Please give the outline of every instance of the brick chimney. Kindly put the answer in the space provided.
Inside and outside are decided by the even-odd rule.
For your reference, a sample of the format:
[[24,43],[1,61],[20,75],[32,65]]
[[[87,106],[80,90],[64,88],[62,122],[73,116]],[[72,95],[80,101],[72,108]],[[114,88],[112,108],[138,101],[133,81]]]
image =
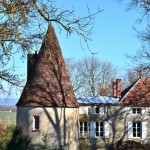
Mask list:
[[120,98],[121,96],[121,79],[116,79],[116,81],[113,81],[113,96],[117,98]]
[[116,97],[116,81],[113,81],[113,96]]
[[36,50],[35,54],[27,54],[27,82],[32,75],[33,73],[33,71],[32,71],[35,66],[35,62],[37,57],[37,52]]
[[116,79],[116,98],[120,98],[121,96],[121,79]]

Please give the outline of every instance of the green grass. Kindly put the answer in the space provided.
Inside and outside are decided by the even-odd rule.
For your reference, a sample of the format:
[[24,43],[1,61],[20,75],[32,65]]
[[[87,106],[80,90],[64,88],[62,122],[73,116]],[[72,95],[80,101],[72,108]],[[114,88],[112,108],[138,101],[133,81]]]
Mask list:
[[0,112],[0,123],[5,125],[14,124],[15,126],[16,122],[16,112]]
[[1,116],[5,115],[3,116],[8,115],[16,115],[16,112],[0,112],[0,116],[3,115]]

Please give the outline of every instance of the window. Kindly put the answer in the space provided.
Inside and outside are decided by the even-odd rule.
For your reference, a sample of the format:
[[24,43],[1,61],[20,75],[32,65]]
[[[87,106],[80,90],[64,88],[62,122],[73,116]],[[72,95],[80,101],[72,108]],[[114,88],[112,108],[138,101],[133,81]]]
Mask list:
[[88,132],[87,122],[80,122],[80,137],[87,137],[87,130]]
[[39,125],[40,117],[38,116],[34,116],[33,119],[33,129],[35,130],[39,130]]
[[128,122],[128,138],[135,138],[140,137],[138,138],[146,139],[147,137],[147,122]]
[[95,111],[98,115],[99,113],[99,107],[97,107],[99,106],[95,107]]
[[101,137],[105,138],[109,138],[109,122],[108,121],[100,122],[90,121],[90,138],[97,138]]
[[95,113],[98,114],[104,114],[104,107],[102,107],[96,106],[95,109]]
[[141,108],[133,108],[132,111],[133,114],[141,114]]
[[141,137],[141,123],[139,122],[133,122],[133,137]]
[[103,137],[104,135],[104,123],[102,122],[96,122],[96,137]]

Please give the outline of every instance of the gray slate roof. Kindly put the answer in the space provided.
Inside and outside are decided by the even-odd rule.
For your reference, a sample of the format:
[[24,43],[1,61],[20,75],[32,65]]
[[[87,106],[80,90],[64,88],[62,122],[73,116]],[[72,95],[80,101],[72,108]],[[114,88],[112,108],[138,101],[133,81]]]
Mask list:
[[77,102],[80,104],[118,104],[119,102],[119,98],[115,98],[112,96],[94,96],[90,97],[81,97],[77,98]]

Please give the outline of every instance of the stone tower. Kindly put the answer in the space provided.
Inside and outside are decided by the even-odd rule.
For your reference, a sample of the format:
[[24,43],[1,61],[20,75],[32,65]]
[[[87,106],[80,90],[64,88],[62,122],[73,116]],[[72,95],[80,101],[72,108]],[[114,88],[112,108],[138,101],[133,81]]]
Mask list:
[[17,126],[21,126],[27,133],[31,138],[34,145],[40,145],[45,144],[48,146],[57,148],[66,147],[67,149],[76,150],[78,149],[78,108],[79,106],[75,97],[66,68],[60,47],[59,43],[56,36],[54,29],[51,24],[50,24],[42,45],[40,50],[38,54],[28,55],[28,73],[27,82],[25,86],[21,96],[17,104]]

